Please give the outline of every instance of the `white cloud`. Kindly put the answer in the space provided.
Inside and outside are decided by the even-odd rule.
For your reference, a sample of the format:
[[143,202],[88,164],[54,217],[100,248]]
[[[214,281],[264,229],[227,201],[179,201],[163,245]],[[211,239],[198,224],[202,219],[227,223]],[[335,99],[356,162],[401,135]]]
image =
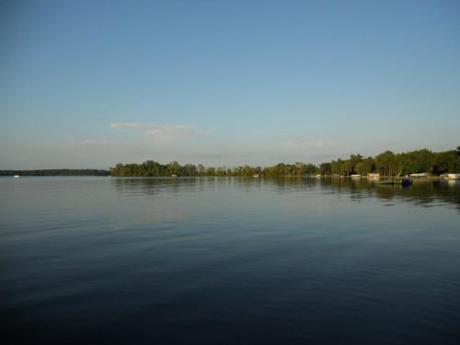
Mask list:
[[125,129],[136,130],[142,132],[147,136],[153,137],[154,140],[160,142],[170,143],[178,141],[187,140],[207,136],[209,133],[206,131],[197,127],[188,125],[161,125],[138,123],[112,123],[110,128],[117,129]]

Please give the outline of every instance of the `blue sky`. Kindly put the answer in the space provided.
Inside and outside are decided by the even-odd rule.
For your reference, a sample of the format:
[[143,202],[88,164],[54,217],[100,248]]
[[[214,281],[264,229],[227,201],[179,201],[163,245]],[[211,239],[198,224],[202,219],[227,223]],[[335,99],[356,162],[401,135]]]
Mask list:
[[119,162],[140,162],[151,158],[164,163],[172,160],[213,165],[261,164],[302,161],[315,163],[355,153],[372,155],[387,149],[402,151],[425,147],[435,150],[452,149],[460,143],[460,3],[455,1],[72,1],[0,1],[0,168],[92,167],[105,168]]

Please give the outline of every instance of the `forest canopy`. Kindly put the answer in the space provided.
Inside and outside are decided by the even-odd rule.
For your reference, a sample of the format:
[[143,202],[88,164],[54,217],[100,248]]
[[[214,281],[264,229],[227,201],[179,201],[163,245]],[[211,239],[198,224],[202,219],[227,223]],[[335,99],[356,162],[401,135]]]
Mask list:
[[456,150],[435,152],[425,149],[402,153],[394,153],[388,150],[373,157],[365,157],[359,154],[353,154],[347,159],[339,159],[317,165],[310,163],[297,162],[293,164],[280,163],[269,167],[255,167],[247,165],[235,167],[206,167],[201,164],[188,164],[182,165],[175,161],[165,164],[150,160],[140,164],[133,163],[129,164],[118,164],[110,169],[110,175],[116,176],[160,177],[165,176],[239,176],[248,177],[252,176],[275,177],[295,176],[316,175],[314,174],[348,176],[353,174],[366,175],[374,172],[389,176],[402,176],[414,173],[428,173],[434,175],[439,175],[447,173],[460,173],[460,146]]

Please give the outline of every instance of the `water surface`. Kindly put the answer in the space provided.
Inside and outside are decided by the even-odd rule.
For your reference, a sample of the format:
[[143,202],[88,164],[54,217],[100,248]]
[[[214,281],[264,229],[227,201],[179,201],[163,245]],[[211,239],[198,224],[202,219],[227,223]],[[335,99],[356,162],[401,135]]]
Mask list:
[[44,343],[69,344],[93,343],[136,344],[458,344],[460,337],[460,184],[418,183],[407,189],[348,180],[291,179],[275,180],[228,178],[32,178],[0,178],[0,310],[2,337],[10,344]]

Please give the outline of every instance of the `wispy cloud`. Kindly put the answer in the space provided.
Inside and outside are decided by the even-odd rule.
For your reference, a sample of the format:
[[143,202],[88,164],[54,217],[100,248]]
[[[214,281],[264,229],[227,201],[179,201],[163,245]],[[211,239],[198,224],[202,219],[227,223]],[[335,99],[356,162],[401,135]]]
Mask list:
[[191,139],[201,137],[208,136],[209,132],[195,126],[185,125],[160,125],[140,123],[112,123],[110,128],[117,129],[123,129],[134,130],[139,131],[143,133],[147,136],[153,137],[156,141],[161,142],[167,142],[167,143]]
[[91,138],[85,138],[81,139],[70,139],[68,140],[68,144],[73,145],[86,145],[103,146],[116,144],[116,142],[112,140],[103,139]]
[[296,139],[291,139],[281,144],[284,148],[293,149],[326,149],[331,147],[334,146],[334,142],[331,140],[318,139],[314,140],[307,139],[301,138],[294,138]]

